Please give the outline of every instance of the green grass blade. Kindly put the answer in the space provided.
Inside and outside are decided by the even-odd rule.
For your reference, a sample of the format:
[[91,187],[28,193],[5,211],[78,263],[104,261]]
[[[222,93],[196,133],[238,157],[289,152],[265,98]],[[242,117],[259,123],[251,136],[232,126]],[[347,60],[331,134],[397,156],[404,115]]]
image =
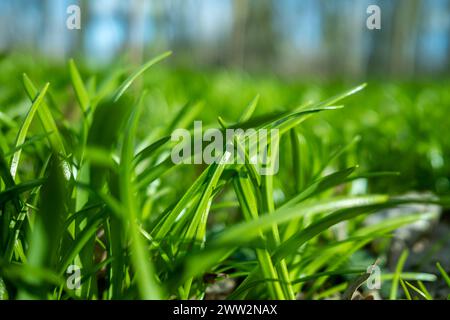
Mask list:
[[431,295],[427,289],[426,288],[422,281],[419,281],[417,282],[420,288],[420,289],[426,297],[427,300],[433,300],[432,296]]
[[155,64],[161,61],[171,55],[173,53],[170,51],[168,51],[154,58],[146,63],[142,66],[125,80],[117,90],[115,95],[114,98],[114,102],[118,101],[123,94],[130,86],[136,78],[140,76],[143,73],[149,68]]
[[90,103],[90,98],[79,72],[73,59],[69,59],[69,70],[70,76],[75,93],[78,101],[81,108],[84,113],[88,110]]
[[[143,95],[130,115],[124,131],[124,136],[121,155],[119,181],[120,185],[120,195],[123,206],[127,215],[127,219],[130,225],[131,249],[131,260],[136,273],[136,279],[141,298],[146,299],[162,299],[162,294],[161,289],[156,280],[156,276],[153,265],[149,259],[149,256],[145,249],[144,242],[138,227],[138,216],[139,204],[136,200],[135,191],[135,186],[133,183],[133,176],[134,168],[133,164],[134,154],[134,143],[140,111],[143,103]],[[126,226],[126,220],[122,223]]]
[[[66,154],[62,136],[61,135],[53,117],[47,104],[44,100],[40,109],[39,107],[38,114],[45,132],[51,133],[49,136],[49,141],[51,146],[53,150],[64,155]],[[38,92],[36,88],[32,82],[26,74],[23,74],[23,79],[22,79],[24,87],[30,100],[34,99]]]
[[358,167],[351,167],[346,169],[333,173],[315,181],[310,185],[303,191],[283,205],[282,207],[286,207],[291,206],[304,200],[312,196],[321,192],[344,182],[346,178],[352,174]]
[[177,219],[181,213],[191,201],[195,196],[198,192],[202,185],[204,184],[208,174],[208,170],[204,170],[202,174],[198,177],[185,193],[175,206],[169,213],[169,214],[162,219],[154,229],[153,233],[154,239],[161,239],[168,235],[169,232],[174,225]]
[[13,128],[16,127],[16,124],[14,120],[6,114],[0,111],[0,124],[2,124],[9,128]]
[[105,217],[104,211],[91,218],[87,225],[80,233],[71,245],[65,252],[59,264],[59,269],[58,274],[63,275],[68,267],[83,248],[96,233],[100,224]]
[[385,203],[389,200],[389,197],[382,195],[373,195],[371,196],[351,197],[343,199],[334,199],[317,203],[311,205],[305,206],[300,205],[277,210],[271,215],[266,215],[262,216],[257,220],[234,226],[223,233],[216,241],[219,243],[224,243],[238,239],[242,241],[253,237],[261,230],[269,228],[274,224],[279,224],[288,222],[293,219],[304,215],[307,213],[309,214],[334,211],[339,209],[355,207],[357,208],[362,207]]
[[[16,138],[15,145],[16,147],[23,144],[27,135],[29,128],[36,112],[39,108],[44,98],[46,93],[49,86],[48,82],[34,99],[32,104],[18,133]],[[14,154],[12,158],[11,165],[11,174],[13,178],[15,178],[22,150],[20,147]]]
[[443,268],[439,262],[437,262],[436,265],[444,280],[449,288],[450,288],[450,277],[447,273]]
[[143,160],[153,155],[153,153],[169,141],[170,141],[171,137],[170,136],[166,136],[156,141],[143,149],[137,153],[135,157],[134,162],[136,165]]
[[391,291],[389,296],[390,300],[395,300],[397,297],[398,285],[400,280],[400,276],[404,265],[408,256],[408,250],[404,250],[401,254],[398,260],[394,276],[392,283]]
[[[359,269],[353,269],[355,270],[349,269],[351,270],[339,270],[327,272],[319,272],[312,275],[306,276],[301,277],[295,280],[291,281],[292,284],[296,284],[305,282],[323,277],[334,276],[338,276],[358,274],[364,273],[367,270]],[[255,287],[260,284],[269,282],[282,282],[278,279],[273,279],[267,278],[253,281],[248,283],[244,286],[240,286],[239,288],[232,293],[232,298],[235,296],[241,296],[244,292],[249,290]]]
[[408,300],[412,300],[411,294],[410,294],[408,289],[406,285],[405,286],[405,281],[401,279],[400,278],[400,283],[402,287],[406,297]]
[[229,154],[225,153],[217,164],[215,163],[210,166],[208,171],[208,178],[203,192],[198,205],[192,216],[192,221],[186,234],[186,239],[194,239],[201,242],[204,241],[205,236],[205,232],[206,222],[209,211],[210,203],[213,192],[213,190],[217,185],[224,169],[226,165],[228,155]]
[[45,180],[43,179],[34,179],[36,180],[32,180],[28,181],[15,185],[12,187],[8,188],[0,193],[0,206],[4,205],[5,202],[10,201],[17,198],[19,194],[33,189],[43,184]]
[[[275,261],[279,261],[289,255],[294,247],[298,248],[303,243],[335,224],[348,219],[355,217],[364,213],[374,206],[388,203],[389,197],[382,195],[373,195],[375,196],[357,197],[346,199],[325,201],[307,206],[295,206],[290,208],[274,210],[273,214],[260,216],[258,219],[239,224],[231,227],[220,234],[209,242],[209,247],[196,255],[192,254],[185,262],[187,272],[200,272],[208,270],[211,266],[220,261],[230,253],[233,247],[242,246],[251,241],[262,232],[270,229],[275,224],[282,224],[303,215],[323,212],[336,211],[337,212],[324,218],[302,231],[301,235],[291,239],[287,242],[282,243],[275,251],[273,258]],[[185,274],[186,278],[193,274]],[[339,209],[344,211],[339,213]]]
[[423,298],[426,300],[431,300],[431,298],[425,293],[421,290],[414,286],[410,283],[407,281],[405,281],[406,285],[409,287],[417,293]]
[[[436,275],[428,273],[421,273],[407,272],[403,272],[400,274],[400,278],[404,280],[417,281],[424,281],[433,282],[437,280],[437,279]],[[395,277],[395,273],[386,273],[381,275],[381,280],[386,281],[393,280]]]
[[[250,182],[248,177],[242,177],[238,176],[234,178],[234,187],[236,195],[241,206],[242,213],[247,221],[250,221],[258,218],[258,209],[257,200],[255,196]],[[256,249],[256,253],[264,278],[278,279],[278,276],[273,265],[270,253],[267,249]],[[286,298],[279,282],[268,282],[267,284],[271,298],[276,299],[283,299]],[[260,238],[262,242],[264,241],[263,232],[260,233]]]
[[[53,154],[50,159],[46,172],[48,177],[41,188],[39,205],[40,211],[36,218],[33,229],[29,236],[30,247],[27,253],[28,265],[37,268],[44,268],[56,271],[58,261],[60,256],[61,240],[64,233],[63,225],[67,217],[66,203],[65,203],[67,191],[61,161],[59,161],[58,156]],[[42,282],[34,279],[31,274],[27,278],[29,281],[39,288],[38,292],[33,292],[26,289],[19,292],[18,298],[23,299],[38,298],[42,299],[48,289]]]
[[353,88],[336,95],[319,103],[318,106],[323,107],[321,106],[331,105],[336,103],[344,99],[345,98],[350,96],[364,89],[367,85],[367,83],[363,83],[363,84],[357,86]]
[[238,122],[240,123],[245,122],[249,120],[253,114],[256,108],[259,101],[260,96],[258,93],[246,108],[242,114]]
[[175,128],[185,128],[193,122],[198,115],[203,109],[205,105],[203,102],[198,102],[194,103],[190,102],[181,108],[181,109],[176,115],[168,126],[165,132],[169,136]]

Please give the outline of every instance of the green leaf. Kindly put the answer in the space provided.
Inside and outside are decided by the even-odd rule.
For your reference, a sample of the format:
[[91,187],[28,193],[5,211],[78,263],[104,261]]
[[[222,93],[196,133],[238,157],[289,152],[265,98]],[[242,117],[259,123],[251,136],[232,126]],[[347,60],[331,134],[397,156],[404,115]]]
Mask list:
[[[437,279],[436,275],[427,273],[421,273],[407,272],[403,272],[400,274],[400,278],[404,280],[419,281],[427,281],[432,282],[437,280]],[[395,273],[385,273],[381,275],[381,280],[386,281],[393,280],[395,277]]]
[[96,233],[100,225],[105,217],[105,212],[100,212],[100,213],[90,218],[85,228],[79,233],[70,246],[64,253],[59,264],[59,269],[58,273],[62,276],[66,271],[69,266],[80,252],[83,248]]
[[294,237],[283,243],[277,248],[273,256],[274,260],[278,261],[284,258],[292,252],[293,248],[297,248],[306,241],[310,239],[331,226],[342,221],[355,217],[364,213],[374,206],[387,203],[390,198],[384,195],[374,195],[370,196],[346,198],[347,199],[335,199],[312,204],[307,206],[303,205],[275,210],[272,214],[260,216],[258,219],[235,225],[229,228],[210,241],[206,249],[195,254],[191,254],[185,261],[185,271],[192,274],[185,274],[186,277],[194,275],[201,272],[205,272],[213,265],[224,258],[232,252],[232,248],[237,246],[241,247],[252,240],[262,232],[269,229],[275,224],[281,224],[304,215],[325,212],[335,211],[337,212],[321,219]]
[[336,172],[319,179],[315,181],[310,185],[303,191],[283,205],[282,207],[292,206],[293,204],[298,203],[308,198],[325,190],[335,186],[344,182],[346,178],[352,174],[358,167],[351,167],[346,169]]
[[153,155],[153,153],[169,141],[170,141],[171,137],[170,136],[166,136],[152,143],[137,153],[134,160],[134,163],[137,164],[143,160]]
[[397,298],[398,284],[400,280],[400,277],[403,267],[408,256],[408,250],[404,249],[406,250],[403,250],[398,260],[394,276],[392,283],[390,295],[390,300],[394,300]]
[[146,63],[142,66],[136,71],[127,78],[116,91],[114,98],[114,102],[117,102],[123,94],[130,86],[136,78],[140,76],[143,73],[149,68],[155,64],[166,58],[172,54],[172,52],[168,51],[154,58]]
[[259,100],[260,97],[258,93],[246,108],[242,114],[238,122],[241,123],[248,121],[251,117],[255,110],[259,101]]
[[423,298],[426,300],[432,300],[431,297],[407,281],[405,281],[406,285],[416,292],[417,293]]
[[[58,128],[47,104],[43,101],[41,106],[38,110],[38,114],[45,132],[52,133],[48,136],[51,147],[54,151],[66,155],[63,140],[61,136]],[[24,72],[23,77],[23,84],[30,100],[33,100],[38,93],[36,88],[27,75]]]
[[412,298],[410,294],[408,289],[405,284],[405,280],[404,282],[401,278],[400,281],[400,283],[402,287],[406,297],[408,300],[412,300]]
[[446,271],[443,268],[439,262],[437,262],[436,265],[438,269],[446,283],[449,288],[450,288],[450,278]]
[[90,102],[89,95],[86,89],[75,63],[73,59],[69,59],[69,71],[73,87],[75,91],[76,96],[81,108],[84,113],[88,110]]
[[[62,163],[55,154],[50,159],[48,167],[46,172],[48,177],[41,188],[39,206],[39,215],[37,215],[32,231],[29,235],[29,239],[30,247],[27,254],[27,258],[28,262],[26,266],[39,269],[44,268],[52,271],[56,271],[58,262],[60,257],[61,241],[65,231],[63,228],[67,216],[66,203],[65,204],[67,191],[65,184],[65,179],[62,170]],[[25,276],[27,282],[39,288],[39,292],[33,292],[26,289],[19,291],[18,299],[44,298],[48,288],[44,285],[43,280],[37,279],[30,274]]]
[[7,292],[5,284],[2,278],[0,276],[0,300],[8,300],[8,292]]
[[334,104],[344,99],[345,98],[350,96],[364,89],[367,85],[367,83],[363,83],[363,84],[357,86],[353,88],[336,95],[321,102],[319,104],[320,107]]
[[[48,82],[34,99],[33,102],[17,135],[15,145],[16,147],[21,146],[24,142],[28,132],[30,126],[36,112],[39,108],[44,98],[46,93],[49,86]],[[15,178],[22,150],[20,147],[14,154],[12,158],[11,165],[11,174],[13,178]]]
[[27,181],[13,186],[13,187],[8,188],[0,193],[0,206],[4,205],[5,202],[10,201],[17,198],[19,194],[33,189],[43,184],[45,180],[43,179],[37,179],[35,180]]
[[165,134],[170,135],[174,129],[179,128],[187,128],[195,119],[198,115],[203,109],[205,104],[202,102],[198,102],[194,103],[190,102],[183,106],[170,123],[165,131]]
[[[143,101],[142,95],[129,118],[126,126],[124,132],[120,162],[119,176],[120,192],[120,198],[127,216],[126,221],[130,223],[131,251],[131,260],[136,273],[136,279],[141,298],[146,299],[162,299],[162,294],[161,289],[157,283],[154,268],[145,249],[144,243],[138,225],[138,216],[139,204],[136,200],[135,191],[135,186],[133,183],[133,176],[134,168],[133,164],[134,152],[134,143],[139,116]],[[126,225],[125,220],[122,224]]]

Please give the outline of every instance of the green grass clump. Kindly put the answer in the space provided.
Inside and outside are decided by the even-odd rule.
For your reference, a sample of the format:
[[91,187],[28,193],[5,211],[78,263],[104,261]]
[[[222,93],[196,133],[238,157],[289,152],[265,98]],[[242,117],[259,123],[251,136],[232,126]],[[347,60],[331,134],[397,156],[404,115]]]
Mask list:
[[[168,84],[156,81],[150,85],[143,72],[170,55],[165,53],[149,61],[125,79],[122,71],[112,71],[84,80],[74,61],[70,60],[68,69],[55,72],[56,83],[44,85],[23,74],[22,84],[29,101],[15,99],[15,88],[9,88],[0,99],[8,107],[0,112],[0,298],[81,299],[204,299],[209,293],[213,282],[224,281],[232,284],[232,288],[221,294],[233,299],[294,299],[298,297],[317,299],[351,295],[345,292],[368,267],[351,264],[351,257],[377,239],[387,240],[395,229],[419,220],[437,218],[431,213],[413,213],[387,219],[370,226],[364,225],[364,217],[380,210],[410,203],[444,203],[435,197],[411,197],[407,199],[383,193],[351,194],[353,182],[368,179],[391,179],[397,173],[384,170],[368,173],[357,166],[356,146],[360,138],[353,137],[331,152],[326,152],[336,144],[319,141],[313,129],[309,130],[303,121],[329,113],[339,113],[343,100],[358,93],[366,85],[361,85],[327,99],[281,110],[259,109],[259,95],[252,99],[247,108],[234,108],[222,114],[198,99],[184,100],[184,105],[168,112],[164,110],[170,99],[177,99],[181,94],[174,89],[172,98],[163,99]],[[177,127],[191,129],[193,119],[218,120],[216,127],[279,129],[282,135],[279,144],[267,141],[272,150],[280,150],[280,172],[276,175],[260,176],[252,164],[177,165],[172,162],[170,133]],[[434,274],[402,272],[404,255],[393,275],[384,274],[385,281],[392,281],[391,299],[397,297],[398,284],[430,297],[421,281],[435,281]],[[80,268],[80,288],[71,287],[72,265]],[[147,92],[132,84],[142,75]],[[204,95],[207,100],[212,91],[198,92],[193,88],[193,99]],[[159,68],[153,80],[164,78]],[[419,289],[407,281],[419,280]],[[339,123],[347,121],[338,117]]]

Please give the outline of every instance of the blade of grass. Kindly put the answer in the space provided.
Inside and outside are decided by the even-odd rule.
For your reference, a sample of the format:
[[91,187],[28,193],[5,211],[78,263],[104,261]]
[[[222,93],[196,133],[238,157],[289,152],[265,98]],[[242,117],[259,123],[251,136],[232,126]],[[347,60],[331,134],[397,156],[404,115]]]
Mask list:
[[247,121],[250,120],[250,119],[254,112],[256,108],[259,101],[260,96],[258,93],[246,108],[239,119],[238,123],[242,123]]
[[181,108],[181,109],[176,115],[168,126],[165,132],[169,136],[175,128],[186,128],[189,124],[193,122],[197,115],[202,111],[204,107],[204,103],[200,102],[194,103],[190,102]]
[[69,59],[69,70],[70,76],[75,93],[80,106],[84,114],[87,110],[88,110],[90,102],[89,95],[86,89],[75,63],[73,59]]
[[139,116],[143,102],[143,97],[142,95],[130,116],[124,132],[124,136],[121,155],[119,180],[121,201],[128,216],[128,221],[130,225],[131,246],[132,250],[131,259],[134,269],[135,267],[137,285],[140,293],[140,297],[144,299],[162,299],[162,294],[161,289],[156,280],[156,276],[153,265],[149,259],[149,257],[145,250],[144,242],[138,227],[138,212],[139,205],[136,200],[135,191],[135,186],[133,183],[133,176],[134,168],[133,164],[134,152],[134,143]]
[[[185,274],[180,275],[181,278],[195,274],[207,270],[212,265],[223,259],[230,254],[235,246],[243,246],[255,237],[262,231],[270,229],[275,224],[281,224],[308,213],[331,211],[346,208],[353,208],[342,212],[338,212],[322,219],[302,232],[301,238],[297,239],[294,244],[286,245],[281,245],[274,254],[273,258],[277,261],[284,258],[292,252],[291,247],[293,245],[299,246],[306,241],[337,223],[362,214],[374,205],[388,203],[389,197],[382,195],[375,195],[368,197],[358,197],[346,199],[325,201],[307,206],[296,206],[289,208],[276,210],[273,214],[260,216],[258,219],[238,224],[224,231],[210,242],[207,250],[201,251],[196,254],[191,254],[185,262]],[[254,274],[258,274],[255,269]]]
[[96,233],[99,227],[106,215],[105,212],[100,212],[100,213],[91,218],[87,223],[86,227],[77,235],[77,237],[66,251],[62,257],[59,263],[59,269],[58,274],[62,275],[66,272],[67,268],[83,248]]
[[[37,217],[29,239],[30,247],[27,254],[28,261],[28,265],[38,268],[46,268],[55,271],[59,257],[62,237],[64,234],[63,226],[67,216],[66,203],[66,189],[64,176],[62,170],[62,164],[57,155],[53,154],[50,159],[48,167],[46,171],[48,177],[41,188],[41,195],[39,201],[40,211]],[[30,275],[26,279],[39,288],[38,292],[23,290],[19,292],[18,299],[44,298],[48,289],[45,285]]]
[[422,281],[419,281],[417,282],[419,286],[421,291],[423,292],[427,299],[427,300],[431,300],[433,299],[431,295],[427,289],[426,288]]
[[197,193],[201,186],[205,183],[205,179],[207,178],[208,170],[204,170],[203,172],[195,181],[184,194],[167,216],[163,218],[153,230],[154,234],[153,235],[155,239],[161,239],[168,235],[169,231],[173,226],[183,210]]
[[408,250],[403,250],[398,260],[395,271],[389,298],[391,299],[389,300],[394,300],[397,298],[398,284],[400,280],[400,276],[404,265],[408,256]]
[[[57,126],[48,106],[44,100],[42,104],[38,111],[38,115],[40,119],[45,132],[51,133],[48,138],[53,150],[66,156],[66,153],[62,137]],[[38,92],[36,88],[28,76],[24,72],[23,77],[23,84],[28,96],[30,100],[34,99]]]
[[146,158],[150,156],[157,150],[169,141],[170,141],[171,137],[170,136],[166,136],[156,141],[143,149],[136,154],[134,161],[135,165],[136,165],[140,162]]
[[[39,108],[44,98],[50,83],[46,83],[46,84],[36,97],[35,97],[31,106],[26,116],[18,133],[16,138],[15,145],[17,147],[23,144],[27,135],[30,126],[36,112]],[[20,147],[14,154],[11,161],[11,174],[13,178],[15,178],[22,150]]]
[[444,280],[449,288],[450,288],[450,278],[446,271],[443,268],[439,262],[437,262],[436,265]]
[[[292,284],[296,284],[320,278],[326,276],[339,276],[356,274],[360,274],[366,271],[358,268],[353,270],[339,270],[328,272],[322,272],[316,273],[312,275],[302,277],[295,280],[291,281]],[[233,295],[239,296],[243,294],[244,292],[249,290],[260,284],[268,282],[279,282],[282,280],[276,279],[265,278],[267,279],[264,279],[253,281],[239,288],[233,292]]]
[[406,297],[408,300],[412,300],[412,298],[406,285],[405,284],[405,280],[404,282],[401,278],[400,280],[400,283],[402,287]]
[[416,287],[412,285],[412,284],[407,281],[405,281],[406,285],[411,288],[411,289],[417,293],[423,298],[426,300],[431,300],[431,298],[426,295],[428,294],[426,294]]
[[140,76],[143,73],[149,68],[155,64],[161,61],[171,55],[173,53],[170,51],[168,51],[154,58],[146,63],[128,77],[121,85],[116,91],[116,93],[114,97],[114,102],[117,102],[123,94],[130,86],[136,78]]
[[[254,194],[248,177],[243,177],[237,176],[234,180],[234,186],[236,195],[241,206],[241,209],[246,220],[250,221],[258,218],[258,208],[255,196]],[[256,253],[264,278],[269,278],[278,279],[278,276],[273,265],[269,252],[265,249],[256,249]],[[267,284],[271,298],[276,299],[283,299],[286,298],[279,282],[269,282]],[[261,240],[265,240],[262,231],[259,236]]]
[[[437,280],[437,279],[436,275],[427,273],[417,273],[407,272],[403,272],[400,274],[400,278],[404,280],[417,281],[426,281],[433,282]],[[395,273],[387,273],[381,275],[381,280],[386,281],[393,280],[395,277]]]
[[8,188],[0,193],[0,206],[3,206],[5,202],[10,201],[11,201],[16,198],[17,198],[18,194],[31,190],[43,184],[45,180],[43,179],[34,179],[36,180],[32,180],[17,184],[12,187]]
[[367,83],[362,83],[362,84],[334,96],[319,103],[318,106],[321,107],[327,105],[331,105],[342,100],[343,99],[352,95],[364,89],[367,85]]
[[[261,195],[263,212],[265,212],[272,215],[275,209],[275,204],[273,198],[273,175],[265,175],[261,177],[262,182],[261,187]],[[292,285],[290,283],[290,278],[289,273],[285,259],[281,259],[278,265],[276,265],[276,269],[280,277],[283,282],[282,287],[286,297],[291,300],[295,300],[295,296]],[[271,233],[269,237],[272,243],[272,246],[275,247],[279,246],[280,242],[280,237],[278,227],[275,223],[272,227]],[[268,151],[267,149],[268,154],[278,153],[278,142],[274,142],[267,145]],[[272,167],[271,170],[273,173],[273,167],[275,164],[271,160],[270,166]]]

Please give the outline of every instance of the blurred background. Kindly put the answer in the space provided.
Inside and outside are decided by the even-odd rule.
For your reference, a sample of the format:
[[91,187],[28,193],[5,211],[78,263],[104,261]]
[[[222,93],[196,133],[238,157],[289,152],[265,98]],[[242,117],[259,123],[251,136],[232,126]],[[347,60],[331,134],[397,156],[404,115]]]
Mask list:
[[[322,151],[315,151],[313,158],[317,159],[361,136],[354,158],[364,171],[397,171],[402,173],[403,179],[394,183],[387,179],[374,180],[369,186],[373,191],[401,193],[411,190],[428,190],[442,194],[450,194],[450,141],[445,133],[450,126],[450,0],[171,0],[0,0],[0,110],[9,112],[13,117],[22,117],[29,103],[20,81],[22,73],[26,72],[41,85],[50,80],[58,107],[54,110],[74,122],[78,121],[73,93],[67,74],[67,60],[74,56],[90,91],[95,92],[111,79],[129,72],[145,61],[167,50],[175,52],[169,59],[142,77],[142,83],[150,92],[148,97],[151,114],[147,120],[147,126],[164,128],[168,119],[188,102],[202,101],[207,109],[197,116],[208,123],[217,124],[217,114],[229,120],[237,119],[246,105],[258,93],[261,97],[256,114],[289,109],[309,101],[319,101],[367,81],[368,89],[345,101],[345,109],[307,122],[301,127],[310,142],[316,140]],[[381,11],[381,30],[369,30],[366,25],[368,5],[378,5]],[[66,25],[69,5],[78,5],[81,11],[81,30],[69,30]]]
[[[47,82],[51,83],[48,101],[52,112],[71,150],[77,150],[79,142],[74,136],[84,122],[70,77],[68,59],[74,57],[89,96],[97,102],[108,97],[137,66],[167,50],[173,51],[173,55],[141,76],[126,93],[135,99],[143,88],[148,89],[138,135],[147,145],[168,134],[176,115],[182,114],[187,106],[199,105],[184,126],[190,127],[194,119],[218,128],[218,116],[231,123],[237,122],[245,108],[256,95],[261,96],[254,117],[290,111],[305,103],[322,101],[367,81],[367,88],[342,102],[346,108],[315,116],[295,129],[300,145],[300,184],[294,177],[295,168],[290,157],[281,154],[280,189],[289,197],[314,181],[317,172],[332,172],[358,165],[361,172],[398,172],[399,176],[386,176],[356,180],[348,190],[339,187],[332,191],[337,194],[386,193],[405,196],[434,194],[446,196],[450,194],[450,0],[90,0],[0,0],[0,150],[14,150],[18,126],[31,107],[22,82],[22,74],[26,73],[39,89]],[[394,245],[374,244],[373,253],[392,251],[392,259],[387,259],[392,271],[397,258],[404,246],[414,249],[405,270],[436,272],[434,261],[440,261],[447,269],[450,264],[450,217],[448,210],[437,208],[441,214],[436,224],[419,230],[408,229],[408,237],[396,237]],[[161,183],[161,195],[169,185],[168,203],[180,197],[200,171],[184,169]],[[381,30],[369,30],[366,25],[368,5],[378,5],[381,10]],[[81,30],[69,30],[66,26],[69,5],[78,5],[81,9]],[[31,154],[38,154],[40,141],[29,139]],[[166,208],[166,202],[157,200],[153,209],[162,213]],[[290,154],[291,145],[287,137],[280,149]],[[412,212],[434,212],[435,208],[417,207]],[[36,169],[30,165],[25,172],[34,178]],[[370,255],[366,265],[375,261]],[[387,212],[396,218],[399,212]],[[435,289],[446,288],[441,282]],[[447,290],[437,296],[447,297]]]
[[[65,93],[56,98],[64,115],[76,121],[70,86],[67,80],[67,60],[74,56],[90,89],[94,91],[120,70],[130,71],[150,58],[167,50],[175,52],[171,58],[142,77],[143,85],[150,90],[149,103],[153,115],[147,120],[150,127],[164,127],[164,121],[189,101],[204,101],[208,111],[197,115],[209,123],[216,123],[218,113],[227,119],[237,119],[245,106],[257,94],[262,95],[257,114],[292,108],[308,101],[319,101],[363,82],[369,82],[368,89],[345,102],[345,110],[320,117],[303,125],[311,141],[318,139],[317,144],[328,150],[325,154],[361,135],[355,158],[365,171],[399,171],[406,177],[402,182],[393,184],[386,180],[372,182],[371,186],[376,191],[404,192],[410,190],[429,190],[446,195],[450,189],[450,143],[445,134],[450,126],[448,115],[450,104],[450,0],[203,0],[95,0],[0,0],[0,107],[20,117],[29,105],[19,80],[24,71],[40,82],[51,81],[55,92]],[[368,5],[378,5],[381,11],[381,30],[369,30],[366,25]],[[80,6],[81,30],[69,30],[66,25],[69,5]]]
[[[153,53],[169,49],[176,53],[172,61],[180,65],[187,65],[192,68],[218,66],[254,72],[266,72],[298,76],[363,78],[367,75],[400,78],[407,78],[444,75],[450,72],[450,0],[279,0],[132,0],[128,1],[110,0],[0,0],[0,52],[20,51],[43,55],[57,61],[63,61],[70,57],[84,57],[92,67],[106,65],[125,53],[131,62],[138,63]],[[381,30],[368,30],[366,26],[367,6],[375,4],[381,8]],[[66,28],[67,6],[77,4],[81,9],[81,30],[70,30]]]

